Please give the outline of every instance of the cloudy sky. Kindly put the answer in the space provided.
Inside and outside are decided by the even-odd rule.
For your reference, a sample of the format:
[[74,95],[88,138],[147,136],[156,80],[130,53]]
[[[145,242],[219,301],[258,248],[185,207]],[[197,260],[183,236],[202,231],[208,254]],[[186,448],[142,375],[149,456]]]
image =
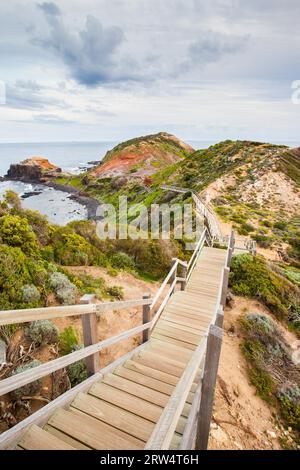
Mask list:
[[173,133],[187,140],[220,140],[228,138],[252,139],[270,141],[300,141],[300,106],[292,103],[292,82],[300,79],[300,0],[158,0],[62,0],[55,2],[24,0],[0,1],[0,80],[6,85],[6,103],[0,105],[0,142],[85,141],[118,140],[163,130]]

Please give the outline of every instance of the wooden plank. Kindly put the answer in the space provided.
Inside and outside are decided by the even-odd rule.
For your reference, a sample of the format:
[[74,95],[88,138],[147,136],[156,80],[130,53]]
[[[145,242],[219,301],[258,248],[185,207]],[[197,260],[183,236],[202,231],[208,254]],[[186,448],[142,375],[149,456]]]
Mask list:
[[69,444],[61,440],[49,433],[35,425],[32,425],[25,433],[19,443],[19,446],[26,450],[77,450]]
[[137,362],[132,360],[129,360],[124,363],[124,368],[127,368],[145,375],[149,377],[152,377],[162,382],[169,384],[175,385],[178,381],[178,377],[167,373]]
[[176,361],[169,359],[162,360],[160,355],[147,351],[143,351],[138,354],[133,356],[133,360],[136,362],[141,363],[145,365],[169,374],[174,375],[177,377],[180,377],[184,368],[184,366]]
[[182,347],[178,347],[174,345],[152,338],[147,349],[154,352],[167,357],[167,358],[174,359],[181,363],[186,364],[191,356],[192,352],[188,349]]
[[162,408],[158,406],[120,390],[103,383],[98,383],[93,385],[89,391],[89,395],[90,394],[105,401],[146,419],[147,420],[156,423],[161,413]]
[[[113,373],[119,376],[131,381],[134,383],[142,385],[146,387],[151,390],[157,391],[166,395],[169,396],[171,395],[174,389],[174,386],[165,383],[160,381],[123,367],[120,367]],[[190,393],[187,399],[187,403],[192,404],[194,394]]]
[[149,388],[160,392],[169,395],[173,392],[174,386],[156,379],[157,378],[150,377],[139,372],[130,369],[123,366],[119,366],[114,372],[114,374],[132,381],[133,382],[143,385]]
[[124,378],[114,374],[108,374],[103,378],[102,382],[113,387],[135,396],[140,398],[144,400],[162,407],[163,408],[168,401],[168,396],[164,393],[159,392]]
[[94,449],[101,450],[135,450],[143,448],[143,442],[142,441],[131,436],[90,416],[60,409],[56,411],[50,419],[49,424],[77,440]]
[[204,326],[199,324],[197,326],[195,325],[191,326],[182,322],[180,323],[177,322],[172,320],[172,318],[165,317],[160,319],[159,323],[157,325],[158,328],[167,328],[171,327],[180,331],[185,331],[183,332],[191,333],[196,335],[200,335],[204,333],[208,329]]
[[0,312],[0,326],[5,325],[29,322],[46,319],[61,318],[84,315],[92,313],[98,313],[134,307],[151,304],[152,299],[139,299],[137,300],[109,302],[104,302],[100,304],[79,305],[52,307],[41,307],[32,309],[12,310],[8,310]]
[[74,439],[66,434],[51,426],[47,424],[46,424],[43,429],[66,443],[70,445],[74,448],[78,450],[91,450],[91,448]]
[[15,310],[8,310],[0,312],[0,326],[5,325],[29,322],[46,319],[53,318],[61,318],[88,314],[96,311],[96,305],[72,305],[74,306],[50,307],[29,309]]
[[193,345],[198,345],[201,338],[200,334],[198,335],[187,332],[184,331],[178,328],[176,328],[172,326],[162,326],[158,325],[155,330],[155,332],[159,334],[163,334],[174,339],[180,339],[180,340]]
[[113,405],[91,395],[82,393],[77,395],[72,404],[72,409],[77,409],[93,417],[127,433],[134,437],[146,442],[154,428],[154,424],[151,422],[119,407]]
[[196,349],[196,346],[192,344],[182,342],[182,341],[166,336],[163,334],[156,332],[152,333],[152,335],[153,338],[163,340],[170,343],[175,345],[184,346],[184,347],[192,350]]
[[165,310],[164,314],[173,314],[178,315],[189,318],[199,321],[201,318],[203,321],[207,321],[210,322],[214,311],[215,309],[215,305],[213,308],[200,311],[200,308],[195,307],[193,308],[185,306],[179,306],[181,305],[175,306],[175,305]]
[[163,315],[162,320],[166,320],[180,325],[185,325],[191,327],[197,328],[199,325],[203,328],[205,328],[210,324],[209,319],[200,317],[196,320],[191,318],[185,317],[179,314],[167,313]]

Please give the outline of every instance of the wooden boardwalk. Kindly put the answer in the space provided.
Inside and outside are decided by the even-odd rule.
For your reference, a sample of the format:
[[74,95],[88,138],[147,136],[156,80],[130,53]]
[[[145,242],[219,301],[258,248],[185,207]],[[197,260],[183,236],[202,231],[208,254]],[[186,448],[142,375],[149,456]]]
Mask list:
[[[43,427],[32,424],[20,437],[16,449],[36,450],[41,449],[87,449],[111,450],[124,449],[144,449],[157,423],[161,416],[193,353],[207,334],[220,300],[220,289],[222,285],[223,270],[226,264],[226,250],[208,247],[203,247],[184,291],[176,291],[169,299],[147,342],[134,355],[105,376],[84,392],[78,393],[69,406],[56,409]],[[203,365],[203,360],[188,395],[171,444],[171,449],[178,449],[190,412],[197,385],[201,380]]]

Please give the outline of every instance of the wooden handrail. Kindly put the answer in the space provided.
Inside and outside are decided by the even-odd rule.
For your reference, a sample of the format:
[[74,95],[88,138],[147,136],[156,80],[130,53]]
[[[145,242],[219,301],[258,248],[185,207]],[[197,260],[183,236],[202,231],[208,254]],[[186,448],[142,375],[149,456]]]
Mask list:
[[102,341],[64,356],[58,358],[26,371],[15,375],[1,381],[0,384],[0,396],[10,392],[47,375],[96,353],[110,346],[130,337],[140,333],[150,328],[151,324],[149,321],[149,323],[139,326],[122,333],[119,335]]
[[188,268],[189,269],[197,252],[199,249],[202,242],[205,238],[207,231],[207,229],[205,228],[201,235],[201,236],[191,257],[189,261],[187,266]]
[[98,304],[75,305],[67,306],[45,307],[30,309],[0,311],[0,326],[12,324],[32,322],[32,321],[66,317],[84,315],[92,313],[100,313],[111,310],[116,310],[152,304],[152,299],[137,299],[139,300],[134,300],[110,302],[105,302]]
[[178,259],[176,259],[172,267],[161,285],[161,286],[158,291],[154,297],[150,306],[151,310],[154,307],[161,295],[164,289],[172,276],[176,270],[178,266]]
[[164,307],[165,307],[166,304],[173,291],[178,280],[178,278],[176,277],[170,287],[167,293],[158,310],[152,320],[150,330],[151,332],[159,319]]

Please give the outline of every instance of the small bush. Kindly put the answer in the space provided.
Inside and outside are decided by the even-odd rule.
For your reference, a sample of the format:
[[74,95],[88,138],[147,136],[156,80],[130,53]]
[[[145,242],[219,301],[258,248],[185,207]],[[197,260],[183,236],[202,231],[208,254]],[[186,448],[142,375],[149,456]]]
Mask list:
[[123,288],[119,286],[110,286],[112,287],[108,287],[106,291],[109,296],[118,300],[122,300],[124,297]]
[[268,248],[272,246],[273,240],[272,238],[266,235],[256,234],[253,237],[253,238],[257,243],[260,247],[264,248]]
[[[230,285],[234,294],[260,299],[280,320],[284,320],[288,325],[294,329],[299,328],[299,309],[298,305],[299,299],[299,289],[273,270],[271,266],[265,260],[261,255],[253,256],[249,254],[241,254],[233,257],[231,265],[230,281]],[[292,312],[295,312],[293,321],[291,317]]]
[[38,251],[38,247],[36,237],[33,231],[26,218],[21,217],[16,215],[6,214],[0,218],[0,237],[1,243],[6,244],[12,247],[20,247],[25,254],[30,255],[37,255]]
[[70,281],[67,276],[62,273],[58,272],[54,272],[50,277],[49,281],[50,285],[54,290],[57,296],[61,303],[65,305],[72,305],[76,303],[76,299],[77,291],[76,287]]
[[40,300],[40,295],[39,291],[35,285],[31,284],[30,285],[26,285],[22,287],[22,292],[23,298],[25,303],[31,304],[33,306],[38,304]]
[[250,314],[242,318],[240,322],[244,336],[242,346],[242,350],[246,358],[249,362],[248,372],[251,383],[255,386],[259,396],[272,405],[276,405],[280,410],[281,415],[287,425],[292,427],[294,431],[300,431],[300,407],[299,370],[291,360],[289,349],[281,333],[272,320],[264,315],[256,314]]
[[[31,396],[35,395],[40,392],[41,387],[42,383],[40,379],[35,381],[34,381],[17,389],[10,393],[13,398],[17,400],[17,399],[21,399],[24,396]],[[12,372],[11,376],[14,376],[18,374],[29,370],[42,364],[39,360],[34,360],[24,365],[18,367]]]
[[64,355],[66,355],[74,351],[78,346],[79,341],[77,331],[72,326],[68,326],[60,333],[59,338],[59,346],[60,352]]
[[68,376],[70,380],[72,387],[76,386],[77,385],[87,379],[88,377],[87,369],[83,360],[82,360],[68,366],[67,369]]
[[111,263],[114,268],[121,269],[127,269],[134,270],[135,268],[135,264],[132,258],[127,254],[122,252],[118,252],[111,257]]
[[38,320],[33,322],[32,322],[26,331],[27,336],[36,344],[40,346],[40,345],[53,344],[58,342],[58,338],[59,334],[58,329],[50,320]]
[[249,368],[249,375],[251,383],[255,386],[257,390],[257,394],[263,399],[270,404],[274,404],[274,399],[273,395],[274,391],[274,383],[269,373],[262,369],[256,368]]

